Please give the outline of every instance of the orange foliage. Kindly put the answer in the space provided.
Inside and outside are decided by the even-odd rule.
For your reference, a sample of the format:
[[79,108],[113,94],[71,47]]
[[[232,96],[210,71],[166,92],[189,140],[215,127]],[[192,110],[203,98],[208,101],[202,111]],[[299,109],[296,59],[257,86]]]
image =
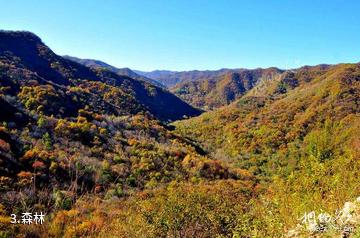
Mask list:
[[4,140],[0,139],[0,150],[4,151],[5,152],[9,152],[10,150],[10,145],[6,142]]
[[40,169],[45,168],[45,164],[43,162],[39,161],[35,161],[32,166],[34,169]]

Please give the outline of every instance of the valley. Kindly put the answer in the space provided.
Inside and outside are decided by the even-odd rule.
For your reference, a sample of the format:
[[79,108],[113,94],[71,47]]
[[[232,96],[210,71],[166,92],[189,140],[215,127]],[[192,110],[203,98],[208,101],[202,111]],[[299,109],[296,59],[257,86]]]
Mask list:
[[[159,71],[146,72],[112,66],[102,61],[57,55],[34,33],[22,31],[0,31],[0,157],[0,237],[284,237],[299,223],[298,219],[306,212],[314,211],[334,213],[348,201],[354,201],[360,194],[360,63],[308,66],[287,70],[275,68],[240,69],[224,69],[212,71]],[[46,222],[42,225],[12,224],[9,214],[20,214],[25,211],[46,213]],[[342,235],[341,231],[328,229],[326,233],[310,231],[307,226],[300,226],[299,233],[303,236],[332,237]],[[353,238],[360,233],[360,221],[351,223]]]

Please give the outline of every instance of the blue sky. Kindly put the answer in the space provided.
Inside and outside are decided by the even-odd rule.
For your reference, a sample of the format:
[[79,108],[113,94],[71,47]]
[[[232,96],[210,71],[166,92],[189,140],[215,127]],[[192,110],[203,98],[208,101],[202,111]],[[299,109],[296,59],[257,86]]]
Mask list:
[[66,54],[79,57],[99,59],[116,66],[149,71],[159,69],[179,70],[233,68],[250,68],[276,66],[282,68],[288,68],[325,63],[360,62],[360,1],[355,0],[341,1],[304,0],[300,1],[280,0],[269,1],[213,0],[169,0],[117,1],[113,0],[43,1],[0,0],[0,29],[32,31],[41,37],[45,43],[57,53],[62,55]]

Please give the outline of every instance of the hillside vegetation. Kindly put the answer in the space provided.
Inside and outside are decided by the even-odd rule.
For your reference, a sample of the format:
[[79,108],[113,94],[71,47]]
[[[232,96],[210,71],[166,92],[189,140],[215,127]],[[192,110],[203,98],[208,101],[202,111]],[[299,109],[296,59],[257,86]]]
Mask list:
[[[111,214],[112,204],[117,204],[117,213],[125,212],[120,208],[128,202],[142,196],[142,191],[149,194],[164,189],[171,183],[178,183],[191,189],[192,184],[205,183],[217,183],[217,180],[231,180],[235,187],[244,184],[250,192],[255,182],[249,174],[207,157],[203,150],[191,141],[173,134],[164,122],[201,113],[165,90],[149,84],[102,69],[95,69],[86,67],[58,56],[42,43],[36,35],[26,32],[0,32],[0,106],[3,111],[0,115],[0,237],[7,237],[55,237],[67,237],[97,235],[104,228],[105,222]],[[20,216],[22,212],[41,212],[47,213],[45,226],[10,224],[10,213]],[[136,226],[132,222],[130,227],[125,227],[123,232]],[[238,192],[245,199],[249,195]]]
[[206,110],[210,110],[218,108],[222,106],[228,105],[237,99],[261,82],[266,81],[271,81],[279,78],[282,71],[275,68],[270,68],[268,69],[242,70],[230,70],[222,74],[216,74],[212,77],[206,77],[195,80],[182,82],[177,84],[171,88],[171,91],[190,104],[196,107],[205,109]]
[[267,201],[263,206],[273,215],[263,218],[270,223],[276,218],[276,223],[285,229],[295,225],[303,214],[314,210],[321,211],[333,212],[342,207],[344,202],[355,199],[360,192],[359,182],[360,126],[360,64],[341,64],[333,66],[304,67],[293,72],[287,72],[281,80],[275,81],[254,89],[229,106],[213,112],[205,113],[199,117],[175,123],[177,133],[184,136],[197,141],[212,157],[232,164],[236,167],[247,170],[258,178],[261,184],[265,184],[268,188],[261,197]]
[[228,105],[243,95],[258,84],[279,79],[284,71],[276,68],[261,69],[261,68],[252,70],[244,69],[223,69],[215,71],[182,71],[178,72],[172,71],[153,71],[151,72],[133,71],[127,68],[117,68],[98,60],[86,59],[81,59],[69,56],[64,56],[65,58],[92,68],[103,69],[107,69],[119,75],[127,76],[136,79],[147,82],[160,87],[167,87],[173,93],[186,102],[195,107],[205,110],[212,110],[223,106]]
[[[354,211],[354,220],[360,213],[355,201],[353,210],[345,209],[349,201],[354,201],[360,194],[360,64],[321,65],[282,72],[274,68],[231,72],[221,69],[216,77],[212,71],[197,72],[203,80],[191,80],[182,84],[184,99],[196,106],[215,110],[203,113],[161,87],[111,71],[105,67],[88,67],[56,55],[33,33],[0,31],[0,165],[0,237],[211,237],[310,237],[357,236],[360,232],[360,221],[351,221],[352,234],[337,230],[320,231],[298,226],[300,218],[309,211],[334,213],[345,205],[344,211]],[[11,224],[10,213],[20,216],[24,212],[46,212],[44,225]]]

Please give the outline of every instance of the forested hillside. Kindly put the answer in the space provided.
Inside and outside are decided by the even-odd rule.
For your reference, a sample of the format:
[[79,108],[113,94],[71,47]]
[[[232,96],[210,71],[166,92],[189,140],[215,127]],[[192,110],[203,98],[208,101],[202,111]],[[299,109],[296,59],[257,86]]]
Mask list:
[[[60,110],[61,108],[54,107],[50,110],[59,110],[55,112],[47,112],[46,104],[44,109],[47,114],[66,113],[76,113],[77,109],[81,108],[87,105],[95,110],[98,104],[103,104],[112,110],[125,114],[141,112],[149,112],[157,118],[163,120],[173,120],[180,119],[184,116],[198,115],[200,112],[182,101],[178,98],[167,91],[145,82],[135,80],[125,76],[121,76],[104,69],[91,69],[56,55],[49,48],[44,45],[38,37],[30,33],[24,32],[1,32],[0,37],[1,71],[5,78],[3,83],[7,88],[9,94],[16,94],[24,90],[22,96],[27,97],[30,93],[36,94],[44,88],[42,85],[46,85],[52,90],[58,90],[63,92],[55,93],[57,97],[63,100],[70,100],[66,106],[71,105],[73,110],[68,109],[64,112]],[[87,93],[86,99],[82,100],[75,100],[71,94],[78,94],[84,96],[83,92]],[[32,100],[27,105],[31,107],[39,106]],[[85,102],[84,100],[98,100],[100,103],[93,103]],[[33,86],[28,90],[26,86]],[[27,92],[27,90],[33,91],[35,92]],[[71,91],[66,94],[66,90]],[[122,100],[123,96],[127,100]]]
[[260,69],[261,68],[252,70],[246,69],[224,69],[213,71],[200,71],[196,70],[192,71],[174,71],[158,70],[150,72],[135,71],[137,73],[153,79],[167,86],[170,90],[172,92],[193,106],[207,110],[212,110],[231,103],[251,89],[260,82],[275,80],[280,77],[280,74],[285,71],[276,68]]
[[[222,180],[232,179],[235,186],[240,186],[245,178],[249,191],[253,185],[252,178],[242,172],[207,157],[203,150],[191,141],[173,134],[164,122],[201,113],[165,90],[149,84],[102,69],[92,69],[58,56],[45,46],[37,36],[28,32],[9,32],[1,31],[0,36],[0,104],[2,110],[0,130],[0,234],[3,238],[24,235],[28,237],[66,237],[96,235],[103,230],[105,222],[111,215],[107,202],[118,204],[117,213],[124,212],[121,208],[129,198],[141,196],[143,190],[150,194],[155,189],[161,189],[171,183],[185,183],[179,186],[191,186],[192,182],[201,183],[217,183],[217,179]],[[11,224],[10,213],[19,215],[23,212],[41,212],[47,213],[45,226]]]
[[[321,65],[285,71],[274,69],[198,71],[186,74],[186,80],[175,87],[175,92],[194,106],[213,110],[205,113],[189,105],[170,92],[147,82],[117,73],[105,66],[88,67],[56,55],[33,33],[0,31],[0,237],[225,237],[337,237],[356,237],[360,232],[359,211],[355,202],[350,211],[348,201],[354,201],[360,194],[360,64]],[[348,233],[327,226],[325,230],[311,229],[298,221],[305,213],[313,211],[334,214],[343,207],[350,215],[355,214],[349,225],[352,231]],[[20,216],[24,212],[45,212],[44,225],[12,223],[10,213]]]
[[196,80],[179,83],[170,89],[175,94],[193,106],[207,110],[215,109],[229,104],[239,98],[259,83],[265,81],[270,81],[278,79],[282,71],[275,68],[271,68],[267,69],[243,70],[229,70],[222,74],[216,74],[212,77],[200,78]]
[[304,213],[312,211],[334,213],[343,206],[344,202],[355,199],[360,193],[359,179],[360,167],[359,159],[360,155],[360,64],[342,64],[331,66],[322,65],[314,67],[304,67],[297,70],[288,72],[279,80],[260,85],[249,92],[232,104],[219,110],[206,113],[196,118],[174,123],[177,133],[197,141],[212,157],[232,164],[237,167],[247,170],[258,178],[261,184],[268,184],[260,200],[267,201],[258,207],[265,207],[266,212],[258,216],[263,216],[263,220],[279,226],[278,234],[281,229],[291,227],[298,223],[298,218],[302,217]]

